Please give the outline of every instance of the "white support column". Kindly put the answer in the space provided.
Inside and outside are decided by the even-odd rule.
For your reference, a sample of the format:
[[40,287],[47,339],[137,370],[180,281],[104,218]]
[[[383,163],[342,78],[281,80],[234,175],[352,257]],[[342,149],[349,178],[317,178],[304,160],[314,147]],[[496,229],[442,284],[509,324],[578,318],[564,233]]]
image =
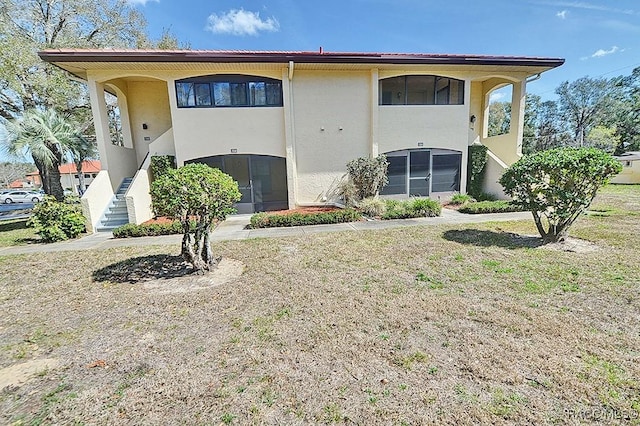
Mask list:
[[378,69],[371,69],[371,77],[370,81],[371,87],[371,121],[370,138],[371,136],[370,145],[370,154],[373,159],[379,155],[378,136],[379,110],[378,100],[379,96],[379,80]]
[[511,132],[513,132],[517,143],[516,148],[516,152],[519,157],[522,156],[523,135],[526,100],[526,78],[521,81],[513,84],[512,104],[511,113]]
[[283,68],[282,73],[283,105],[286,154],[287,187],[288,193],[288,204],[290,209],[295,208],[297,201],[297,170],[295,150],[295,139],[294,114],[293,110],[294,106],[293,95],[293,63],[291,62],[288,68]]
[[106,150],[107,144],[111,144],[108,117],[106,103],[104,93],[104,84],[98,82],[91,78],[89,78],[87,82],[89,90],[92,113],[94,119],[94,123],[97,145],[100,157],[101,165],[102,170],[108,170],[109,166],[109,159]]

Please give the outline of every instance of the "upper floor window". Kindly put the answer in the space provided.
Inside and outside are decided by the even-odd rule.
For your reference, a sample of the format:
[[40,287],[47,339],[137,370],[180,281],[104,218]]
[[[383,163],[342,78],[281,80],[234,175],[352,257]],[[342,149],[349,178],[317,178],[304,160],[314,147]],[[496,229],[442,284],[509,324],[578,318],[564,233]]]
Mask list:
[[176,91],[178,107],[240,107],[283,106],[281,81],[264,77],[237,75],[214,75],[210,76],[198,77],[176,81]]
[[379,105],[462,105],[464,102],[464,81],[455,79],[430,75],[411,75],[407,76],[401,76],[383,79],[379,81]]

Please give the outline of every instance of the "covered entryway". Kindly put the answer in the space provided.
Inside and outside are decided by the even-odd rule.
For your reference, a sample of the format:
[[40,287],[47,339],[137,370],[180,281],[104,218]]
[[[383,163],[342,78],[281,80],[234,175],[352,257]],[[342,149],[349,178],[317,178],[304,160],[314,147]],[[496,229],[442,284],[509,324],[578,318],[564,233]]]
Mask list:
[[458,151],[441,149],[417,149],[411,150],[392,151],[385,154],[389,163],[388,172],[389,183],[381,191],[381,195],[397,195],[407,197],[428,197],[431,193],[455,192],[460,190],[460,177],[462,153]]
[[234,154],[230,155],[221,155],[201,158],[187,161],[186,163],[203,163],[219,169],[233,177],[237,181],[242,198],[235,206],[239,214],[252,213],[262,211],[280,210],[288,208],[288,196],[285,158],[262,155],[255,155]]

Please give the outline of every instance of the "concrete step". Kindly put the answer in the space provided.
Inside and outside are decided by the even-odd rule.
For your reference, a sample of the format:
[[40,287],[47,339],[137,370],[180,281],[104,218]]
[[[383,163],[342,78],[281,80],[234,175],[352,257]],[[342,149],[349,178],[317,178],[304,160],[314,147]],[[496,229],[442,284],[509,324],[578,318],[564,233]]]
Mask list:
[[134,178],[124,178],[117,191],[114,198],[106,210],[100,223],[96,228],[96,231],[101,232],[107,232],[128,223],[128,215],[126,201],[124,197],[133,179]]

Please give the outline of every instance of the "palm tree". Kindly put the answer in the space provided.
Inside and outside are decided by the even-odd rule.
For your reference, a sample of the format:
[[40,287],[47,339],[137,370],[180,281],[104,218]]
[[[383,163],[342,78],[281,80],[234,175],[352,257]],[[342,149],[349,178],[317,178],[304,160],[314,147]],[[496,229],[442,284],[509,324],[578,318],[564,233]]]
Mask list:
[[25,112],[22,118],[5,124],[8,133],[4,139],[5,149],[14,156],[30,153],[39,172],[44,190],[47,194],[52,195],[59,201],[65,199],[60,179],[59,167],[62,163],[69,146],[76,135],[74,128],[67,117],[60,115],[53,109],[45,110],[32,109]]

